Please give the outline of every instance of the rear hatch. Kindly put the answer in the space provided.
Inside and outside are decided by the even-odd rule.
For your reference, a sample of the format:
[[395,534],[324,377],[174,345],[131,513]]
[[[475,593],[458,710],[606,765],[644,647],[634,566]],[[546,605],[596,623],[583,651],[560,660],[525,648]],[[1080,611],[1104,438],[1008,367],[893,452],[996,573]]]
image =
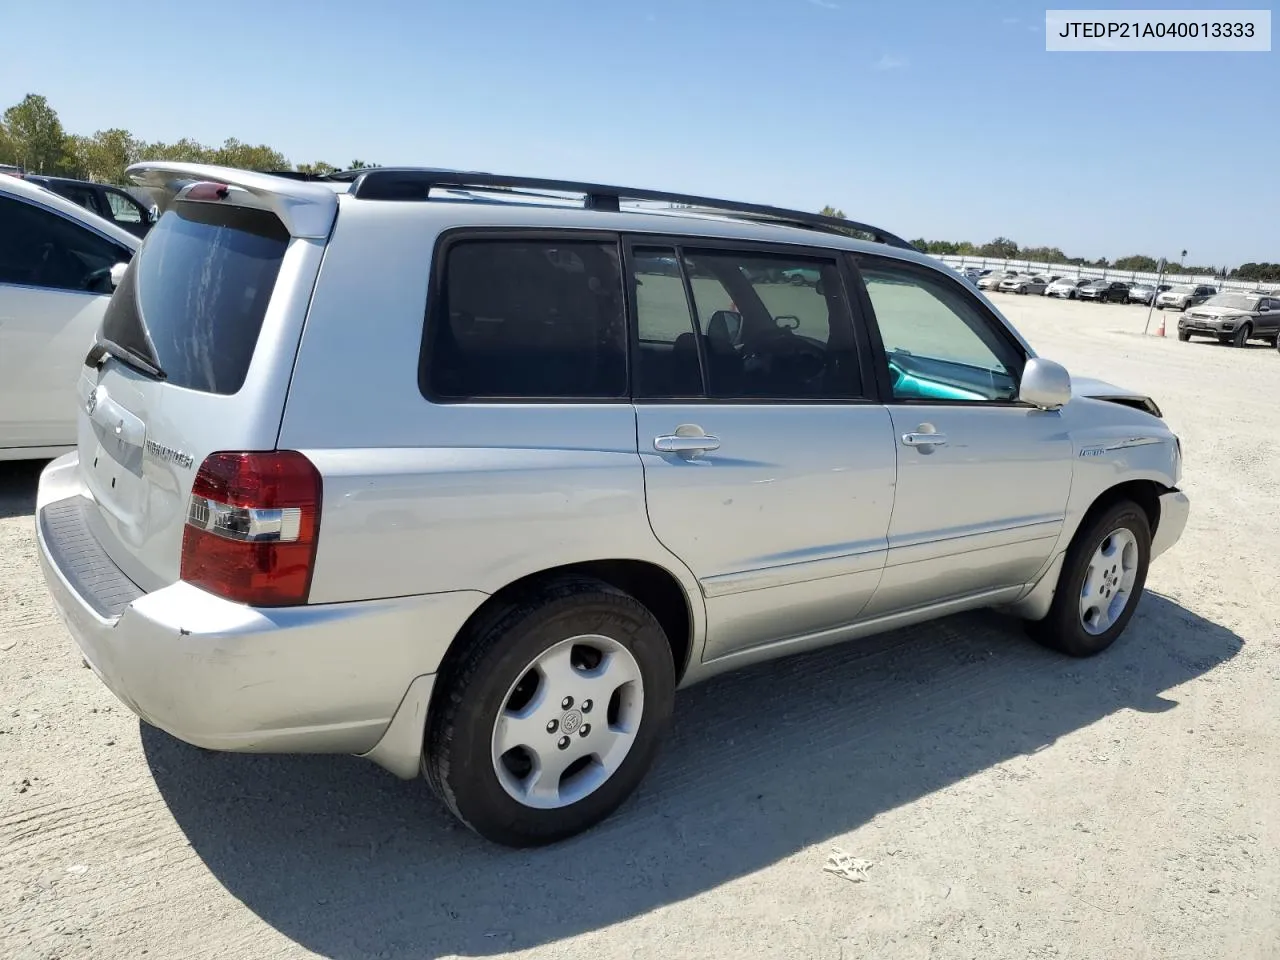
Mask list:
[[[231,186],[237,171],[175,166],[150,173],[171,185],[172,197],[113,295],[80,381],[79,456],[82,481],[95,502],[89,513],[89,527],[110,558],[143,590],[154,590],[177,581],[193,483],[203,460],[215,451],[271,450],[275,446],[293,361],[323,248],[323,238],[294,236],[288,225],[290,206],[272,195],[273,178],[239,172],[251,189]],[[320,191],[336,213],[336,199],[330,191]],[[285,187],[317,189],[281,181]]]

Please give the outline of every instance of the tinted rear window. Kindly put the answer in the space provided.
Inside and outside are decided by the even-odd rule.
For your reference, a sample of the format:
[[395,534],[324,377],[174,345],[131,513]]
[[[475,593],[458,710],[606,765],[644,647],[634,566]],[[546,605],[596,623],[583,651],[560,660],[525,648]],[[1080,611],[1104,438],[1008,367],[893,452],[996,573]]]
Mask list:
[[462,240],[446,247],[446,261],[427,332],[422,385],[427,396],[443,399],[615,399],[627,396],[625,320],[618,254],[615,244],[570,240]]
[[103,320],[103,337],[153,361],[174,385],[208,393],[235,394],[243,385],[290,236],[272,212],[211,203],[185,201],[174,204],[155,225],[111,301]]

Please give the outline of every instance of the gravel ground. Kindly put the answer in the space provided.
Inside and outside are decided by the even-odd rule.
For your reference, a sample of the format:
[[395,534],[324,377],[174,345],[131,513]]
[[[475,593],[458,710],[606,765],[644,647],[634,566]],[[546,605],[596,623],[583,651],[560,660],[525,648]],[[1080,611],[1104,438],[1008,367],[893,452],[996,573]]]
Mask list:
[[[1280,837],[1277,615],[1280,461],[1273,439],[1280,372],[1277,352],[1141,337],[1146,309],[997,295],[1000,304],[1042,353],[1078,372],[1149,390],[1183,438],[1193,515],[1183,541],[1153,567],[1143,604],[1125,636],[1106,656],[1077,663],[1030,645],[1015,624],[993,614],[967,615],[743,672],[692,689],[677,699],[677,734],[639,795],[601,829],[550,850],[514,853],[489,846],[454,824],[421,783],[403,783],[358,758],[254,757],[203,753],[141,724],[79,663],[37,573],[31,515],[37,466],[0,464],[0,956],[20,958],[418,958],[439,956],[917,958],[1280,957]],[[852,881],[822,869],[834,849],[873,863]]]

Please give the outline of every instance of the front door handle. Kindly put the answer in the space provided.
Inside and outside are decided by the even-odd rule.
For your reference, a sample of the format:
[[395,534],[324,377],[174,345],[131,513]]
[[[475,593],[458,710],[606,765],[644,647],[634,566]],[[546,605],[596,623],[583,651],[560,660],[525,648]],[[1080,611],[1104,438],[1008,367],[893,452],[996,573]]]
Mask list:
[[929,447],[946,445],[948,441],[946,436],[938,433],[917,432],[903,434],[902,439],[903,445],[914,447]]
[[690,460],[705,452],[718,450],[721,444],[719,438],[703,434],[699,435],[688,435],[674,434],[655,437],[653,444],[655,451],[662,453],[675,453]]

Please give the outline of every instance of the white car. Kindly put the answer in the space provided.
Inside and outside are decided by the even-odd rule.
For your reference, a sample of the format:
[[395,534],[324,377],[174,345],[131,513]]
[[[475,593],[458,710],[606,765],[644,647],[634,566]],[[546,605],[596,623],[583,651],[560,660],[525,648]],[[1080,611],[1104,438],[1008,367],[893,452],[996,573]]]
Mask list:
[[14,177],[0,176],[0,460],[36,459],[57,456],[75,446],[78,406],[74,388],[116,281],[142,241],[130,233],[42,187]]
[[1079,294],[1079,287],[1093,279],[1089,277],[1078,278],[1074,277],[1062,277],[1050,283],[1044,291],[1046,296],[1056,297],[1068,299],[1077,299]]

